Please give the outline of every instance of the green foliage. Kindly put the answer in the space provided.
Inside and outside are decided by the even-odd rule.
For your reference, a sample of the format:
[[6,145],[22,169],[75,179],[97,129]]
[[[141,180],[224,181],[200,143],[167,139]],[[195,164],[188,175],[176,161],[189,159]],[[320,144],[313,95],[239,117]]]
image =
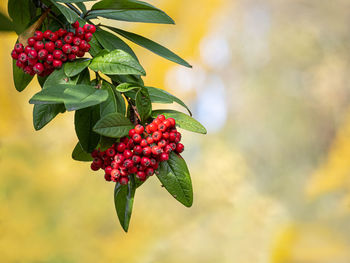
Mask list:
[[[98,148],[103,151],[124,136],[138,123],[146,124],[159,114],[175,118],[178,127],[199,133],[205,134],[206,130],[201,124],[190,116],[178,111],[168,110],[160,110],[152,111],[152,103],[158,103],[169,104],[174,102],[182,106],[192,115],[190,110],[183,101],[171,94],[161,89],[145,86],[142,77],[147,74],[134,52],[119,36],[135,43],[166,59],[187,67],[191,67],[186,61],[165,47],[143,36],[120,29],[108,26],[102,26],[110,31],[103,30],[100,22],[90,42],[91,47],[89,51],[91,58],[83,58],[70,62],[65,63],[61,69],[56,70],[47,77],[38,77],[38,81],[42,89],[33,96],[29,102],[34,105],[33,112],[33,125],[36,130],[42,129],[60,113],[67,111],[75,111],[74,121],[76,134],[79,140],[72,153],[73,160],[86,162],[92,160],[91,152]],[[165,12],[145,2],[134,0],[103,0],[94,4],[91,10],[87,9],[84,3],[90,0],[43,0],[39,1],[19,0],[9,0],[8,5],[9,14],[13,22],[0,13],[0,31],[8,31],[15,30],[17,34],[25,32],[25,37],[30,37],[37,28],[55,30],[63,26],[72,31],[72,23],[76,21],[82,26],[86,23],[92,23],[89,19],[96,19],[100,17],[122,21],[173,24],[174,22]],[[185,206],[192,206],[193,197],[191,180],[187,166],[182,157],[172,152],[168,161],[161,162],[156,175],[169,193]],[[116,184],[114,194],[115,207],[120,222],[124,230],[128,231],[136,189],[144,183],[132,175],[127,185]],[[18,91],[23,91],[31,81],[33,77],[26,74],[13,63],[13,75],[15,87]],[[41,15],[50,5],[50,18]],[[45,4],[40,8],[35,6],[33,2]],[[37,18],[41,16],[45,20],[42,24]]]

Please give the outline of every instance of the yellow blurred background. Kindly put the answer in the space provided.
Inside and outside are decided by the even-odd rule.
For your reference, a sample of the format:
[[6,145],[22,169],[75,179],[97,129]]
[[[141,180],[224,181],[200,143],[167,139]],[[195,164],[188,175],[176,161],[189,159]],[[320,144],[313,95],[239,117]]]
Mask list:
[[[40,88],[35,80],[23,93],[16,92],[13,85],[10,53],[16,38],[15,34],[0,33],[0,262],[44,262],[71,263],[75,262],[186,263],[198,262],[273,263],[349,263],[350,258],[350,92],[348,80],[350,55],[350,2],[346,0],[264,0],[149,0],[176,20],[177,26],[118,23],[119,27],[136,32],[156,40],[178,53],[193,64],[193,70],[178,66],[134,45],[135,50],[147,72],[146,84],[166,89],[184,100],[193,110],[194,114],[208,129],[208,136],[184,132],[185,156],[191,172],[194,190],[194,206],[188,209],[177,202],[162,188],[156,178],[152,178],[137,191],[129,233],[125,234],[120,226],[115,213],[113,199],[113,184],[104,182],[103,175],[90,171],[88,164],[72,161],[70,154],[77,141],[74,131],[72,113],[61,115],[41,131],[35,132],[32,126],[32,105],[27,104],[29,99]],[[6,12],[7,1],[1,1],[1,11]]]

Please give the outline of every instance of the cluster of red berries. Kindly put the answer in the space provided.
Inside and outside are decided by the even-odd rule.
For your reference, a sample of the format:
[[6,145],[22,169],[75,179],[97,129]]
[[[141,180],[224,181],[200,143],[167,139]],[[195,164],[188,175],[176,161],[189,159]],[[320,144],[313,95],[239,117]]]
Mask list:
[[124,185],[128,183],[130,174],[135,174],[139,180],[144,181],[150,176],[154,174],[160,162],[169,160],[169,152],[175,151],[178,154],[184,151],[184,145],[180,143],[181,135],[175,128],[175,120],[172,118],[165,119],[164,115],[159,115],[153,122],[145,127],[141,125],[137,125],[129,131],[129,135],[120,139],[120,142],[113,144],[110,148],[105,151],[101,151],[97,150],[93,151],[91,155],[94,159],[91,165],[91,169],[95,171],[102,169],[105,171],[105,177],[106,181],[118,182]]
[[26,74],[44,76],[50,75],[55,69],[61,68],[63,63],[67,61],[74,61],[78,57],[82,57],[90,50],[91,46],[88,42],[90,41],[96,29],[95,25],[87,24],[82,27],[79,26],[79,22],[77,21],[73,24],[74,32],[69,32],[62,28],[55,32],[48,30],[44,32],[38,31],[35,32],[33,37],[28,38],[28,45],[24,47],[20,42],[16,44],[11,54],[12,58],[16,61],[16,66],[22,69]]

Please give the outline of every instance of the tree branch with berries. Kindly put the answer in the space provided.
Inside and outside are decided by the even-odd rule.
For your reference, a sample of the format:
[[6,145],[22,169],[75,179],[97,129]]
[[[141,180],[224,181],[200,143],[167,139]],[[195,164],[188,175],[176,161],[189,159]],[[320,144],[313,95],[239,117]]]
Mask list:
[[[92,171],[101,171],[106,181],[115,183],[114,199],[117,215],[124,230],[128,231],[136,189],[155,175],[167,191],[178,201],[189,208],[193,202],[193,193],[190,175],[185,161],[180,155],[184,150],[184,146],[181,142],[181,134],[176,128],[183,129],[206,135],[206,129],[192,117],[191,112],[182,100],[161,89],[145,85],[141,77],[147,75],[135,54],[123,39],[133,42],[166,59],[187,67],[191,67],[188,63],[170,50],[147,38],[100,22],[99,18],[122,21],[167,24],[174,24],[173,20],[163,11],[145,2],[134,0],[104,0],[94,3],[89,11],[85,5],[88,0],[8,0],[8,10],[11,20],[0,14],[0,31],[15,31],[18,35],[18,39],[11,54],[13,61],[13,76],[15,87],[19,92],[23,91],[36,75],[42,89],[31,98],[29,103],[33,104],[33,123],[36,130],[42,129],[58,115],[68,111],[75,111],[74,124],[78,140],[71,157],[77,161],[90,162]],[[152,110],[152,103],[168,104],[176,103],[184,107],[188,114],[170,109]],[[98,23],[91,23],[92,19]]]

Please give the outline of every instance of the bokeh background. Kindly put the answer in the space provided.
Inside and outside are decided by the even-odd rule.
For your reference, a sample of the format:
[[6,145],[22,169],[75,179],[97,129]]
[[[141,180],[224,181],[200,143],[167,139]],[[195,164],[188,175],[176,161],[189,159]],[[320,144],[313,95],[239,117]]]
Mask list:
[[[191,62],[194,66],[192,70],[178,66],[134,45],[136,52],[147,72],[146,84],[166,89],[184,100],[193,110],[194,114],[208,129],[208,136],[183,132],[186,149],[184,155],[191,171],[194,189],[194,206],[189,209],[182,206],[162,189],[157,179],[153,178],[137,191],[130,230],[126,235],[119,225],[113,205],[113,185],[104,181],[102,175],[91,172],[88,164],[73,161],[70,156],[77,139],[74,132],[72,113],[61,115],[41,131],[35,132],[32,126],[32,105],[28,105],[29,98],[40,89],[35,81],[21,94],[16,92],[13,85],[10,52],[16,39],[14,33],[0,33],[0,262],[42,262],[73,263],[77,262],[184,263],[201,262],[270,263],[349,263],[350,259],[350,92],[348,77],[350,73],[350,2],[346,0],[191,0],[154,0],[149,1],[168,12],[177,22],[177,26],[119,23],[120,27],[145,35],[167,46]],[[7,1],[1,1],[1,10],[6,13]]]

